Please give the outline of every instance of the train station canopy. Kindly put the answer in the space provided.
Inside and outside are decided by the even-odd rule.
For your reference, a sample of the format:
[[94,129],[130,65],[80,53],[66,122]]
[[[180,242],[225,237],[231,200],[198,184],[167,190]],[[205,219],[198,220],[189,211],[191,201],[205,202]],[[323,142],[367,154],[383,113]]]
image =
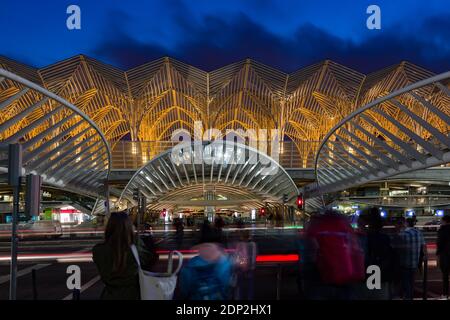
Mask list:
[[380,180],[407,172],[446,164],[450,162],[450,90],[448,86],[450,77],[450,71],[417,82],[395,91],[373,101],[359,108],[343,119],[328,133],[320,145],[316,155],[315,166],[317,181],[315,193],[331,193],[370,182]]
[[[79,55],[39,68],[33,67],[0,55],[0,67],[38,84],[68,101],[80,109],[96,123],[110,143],[113,151],[124,140],[148,142],[150,146],[156,146],[161,141],[169,141],[173,132],[179,129],[188,130],[192,136],[196,122],[201,122],[203,128],[216,128],[220,130],[279,129],[281,141],[292,142],[292,152],[302,168],[313,168],[314,158],[320,142],[337,123],[359,107],[413,83],[431,77],[434,73],[410,62],[403,61],[368,74],[360,73],[349,65],[343,65],[330,60],[324,60],[288,73],[250,59],[239,61],[208,71],[169,57],[164,57],[124,70],[85,55]],[[137,151],[137,156],[143,156],[142,165],[161,152],[157,146]]]
[[8,144],[22,144],[22,174],[34,174],[42,176],[44,183],[63,189],[69,190],[83,194],[98,196],[110,171],[111,156],[108,142],[99,128],[88,116],[75,106],[59,96],[26,79],[0,68],[0,181],[6,182],[8,169]]
[[136,201],[133,197],[133,192],[139,189],[146,198],[149,210],[158,210],[200,206],[212,206],[224,208],[230,207],[241,208],[247,210],[259,208],[268,203],[294,203],[299,190],[291,178],[277,162],[264,153],[243,144],[220,141],[204,142],[182,143],[171,149],[164,152],[151,160],[137,171],[126,186],[119,202],[127,201],[135,205]]

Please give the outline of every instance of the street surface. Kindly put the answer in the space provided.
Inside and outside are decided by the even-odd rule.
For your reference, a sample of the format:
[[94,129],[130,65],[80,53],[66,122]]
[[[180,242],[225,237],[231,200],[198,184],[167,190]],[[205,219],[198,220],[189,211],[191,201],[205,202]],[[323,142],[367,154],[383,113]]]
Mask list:
[[[18,284],[17,299],[34,299],[36,294],[38,300],[44,300],[72,299],[71,291],[66,288],[66,280],[68,276],[66,272],[68,265],[76,264],[80,267],[82,279],[81,300],[99,299],[103,286],[98,276],[96,268],[91,259],[91,248],[102,240],[102,231],[91,229],[78,230],[74,229],[57,239],[22,240],[19,244]],[[297,286],[296,241],[300,229],[290,228],[267,228],[263,227],[249,227],[252,235],[258,246],[258,264],[255,281],[255,299],[273,300],[277,298],[277,286],[280,299],[298,299],[299,295]],[[168,251],[176,249],[181,250],[187,260],[195,254],[191,249],[198,241],[199,234],[186,227],[180,248],[178,245],[174,230],[154,230],[153,235],[161,258],[155,269],[162,270],[166,269]],[[426,231],[425,236],[430,254],[430,258],[428,274],[428,299],[434,299],[440,296],[441,289],[440,272],[436,269],[435,252],[436,231]],[[10,245],[9,241],[0,241],[0,299],[8,299],[9,289],[9,275]],[[237,229],[224,229],[225,247],[233,248],[233,243],[239,239],[239,233]],[[416,297],[421,298],[422,279],[419,274],[416,281]],[[35,295],[33,289],[33,280],[32,273],[35,269]],[[277,275],[280,271],[281,279],[277,284]]]

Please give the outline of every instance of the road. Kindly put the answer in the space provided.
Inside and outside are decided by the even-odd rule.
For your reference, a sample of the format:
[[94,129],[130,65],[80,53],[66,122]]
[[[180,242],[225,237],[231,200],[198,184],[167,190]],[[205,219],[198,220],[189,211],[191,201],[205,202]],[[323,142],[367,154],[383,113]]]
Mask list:
[[[96,268],[91,259],[91,250],[93,246],[101,241],[101,234],[94,235],[83,232],[79,234],[66,235],[59,239],[51,240],[24,240],[19,243],[18,286],[17,295],[18,299],[33,299],[33,287],[32,270],[35,268],[37,299],[55,300],[71,298],[71,292],[66,288],[67,266],[75,264],[80,267],[82,280],[81,299],[89,300],[96,299],[100,296],[103,286],[98,276]],[[298,299],[297,279],[295,263],[289,262],[292,254],[296,254],[296,241],[299,229],[274,229],[258,228],[250,231],[258,246],[259,262],[256,273],[255,298],[267,300],[276,299],[277,295],[277,264],[282,265],[281,273],[282,277],[279,289],[280,299]],[[197,242],[198,234],[187,229],[182,243],[179,247],[174,232],[161,230],[154,232],[154,236],[160,256],[160,261],[155,269],[163,270],[167,262],[167,251],[175,249],[179,249],[187,259],[195,254],[190,250]],[[436,268],[434,253],[435,232],[426,232],[425,237],[431,253],[431,259],[429,267],[428,298],[437,298],[441,289],[440,273]],[[4,240],[0,245],[0,299],[8,299],[9,285],[9,265],[10,243]],[[233,242],[238,240],[239,234],[236,230],[224,231],[225,245],[231,249]],[[418,277],[416,297],[421,297],[422,280]]]

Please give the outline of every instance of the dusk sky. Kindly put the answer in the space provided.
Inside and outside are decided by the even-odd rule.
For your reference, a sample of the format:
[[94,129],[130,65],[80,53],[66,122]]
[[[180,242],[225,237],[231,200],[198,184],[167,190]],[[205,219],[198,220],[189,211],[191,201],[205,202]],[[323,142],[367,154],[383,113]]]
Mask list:
[[[171,0],[139,1],[135,0],[61,1],[7,1],[3,0],[0,11],[0,25],[2,32],[0,54],[35,67],[42,67],[79,54],[84,54],[125,70],[163,56],[170,56],[208,71],[248,57],[290,73],[307,65],[326,59],[331,59],[359,71],[367,73],[406,60],[424,67],[437,73],[450,70],[450,6],[447,0],[429,0],[425,1],[405,0],[387,1],[373,0],[316,1],[286,0],[280,1],[258,0]],[[71,3],[81,7],[81,30],[67,30],[66,25],[66,9]],[[371,3],[381,7],[381,30],[370,30],[366,28],[367,8]]]

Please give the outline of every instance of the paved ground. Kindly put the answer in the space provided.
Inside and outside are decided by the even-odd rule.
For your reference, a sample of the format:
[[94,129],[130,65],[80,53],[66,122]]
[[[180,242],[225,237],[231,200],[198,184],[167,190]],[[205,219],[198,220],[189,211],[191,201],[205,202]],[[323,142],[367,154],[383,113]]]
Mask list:
[[[17,294],[19,299],[33,299],[33,291],[32,270],[35,268],[37,299],[71,299],[70,292],[66,286],[67,275],[66,270],[69,265],[75,264],[80,267],[82,274],[82,280],[81,299],[96,299],[100,296],[103,286],[99,279],[97,271],[90,258],[90,249],[101,240],[100,236],[83,233],[73,237],[66,237],[56,240],[44,240],[22,241],[20,245],[19,255],[20,259],[19,263],[18,286]],[[296,253],[295,240],[298,235],[298,229],[258,229],[251,231],[258,245],[259,254],[263,255],[284,254]],[[256,272],[255,291],[255,298],[272,300],[277,298],[277,273],[280,269],[273,263],[259,264]],[[281,280],[279,294],[282,299],[299,299],[295,264],[282,264],[281,271]],[[10,247],[9,242],[0,242],[0,299],[8,299],[9,281],[9,263],[8,258]],[[170,231],[156,230],[154,235],[158,248],[161,252],[161,260],[156,269],[162,269],[166,266],[165,251],[174,249],[178,247],[174,232]],[[440,273],[436,268],[433,255],[429,266],[428,294],[429,299],[438,297],[441,289]],[[198,234],[187,229],[181,247],[187,257],[191,256],[187,251],[197,242]],[[238,233],[234,230],[223,233],[229,248],[238,237]],[[428,232],[426,238],[433,254],[433,244],[435,240],[435,232]],[[416,296],[420,298],[422,282],[418,274]]]

